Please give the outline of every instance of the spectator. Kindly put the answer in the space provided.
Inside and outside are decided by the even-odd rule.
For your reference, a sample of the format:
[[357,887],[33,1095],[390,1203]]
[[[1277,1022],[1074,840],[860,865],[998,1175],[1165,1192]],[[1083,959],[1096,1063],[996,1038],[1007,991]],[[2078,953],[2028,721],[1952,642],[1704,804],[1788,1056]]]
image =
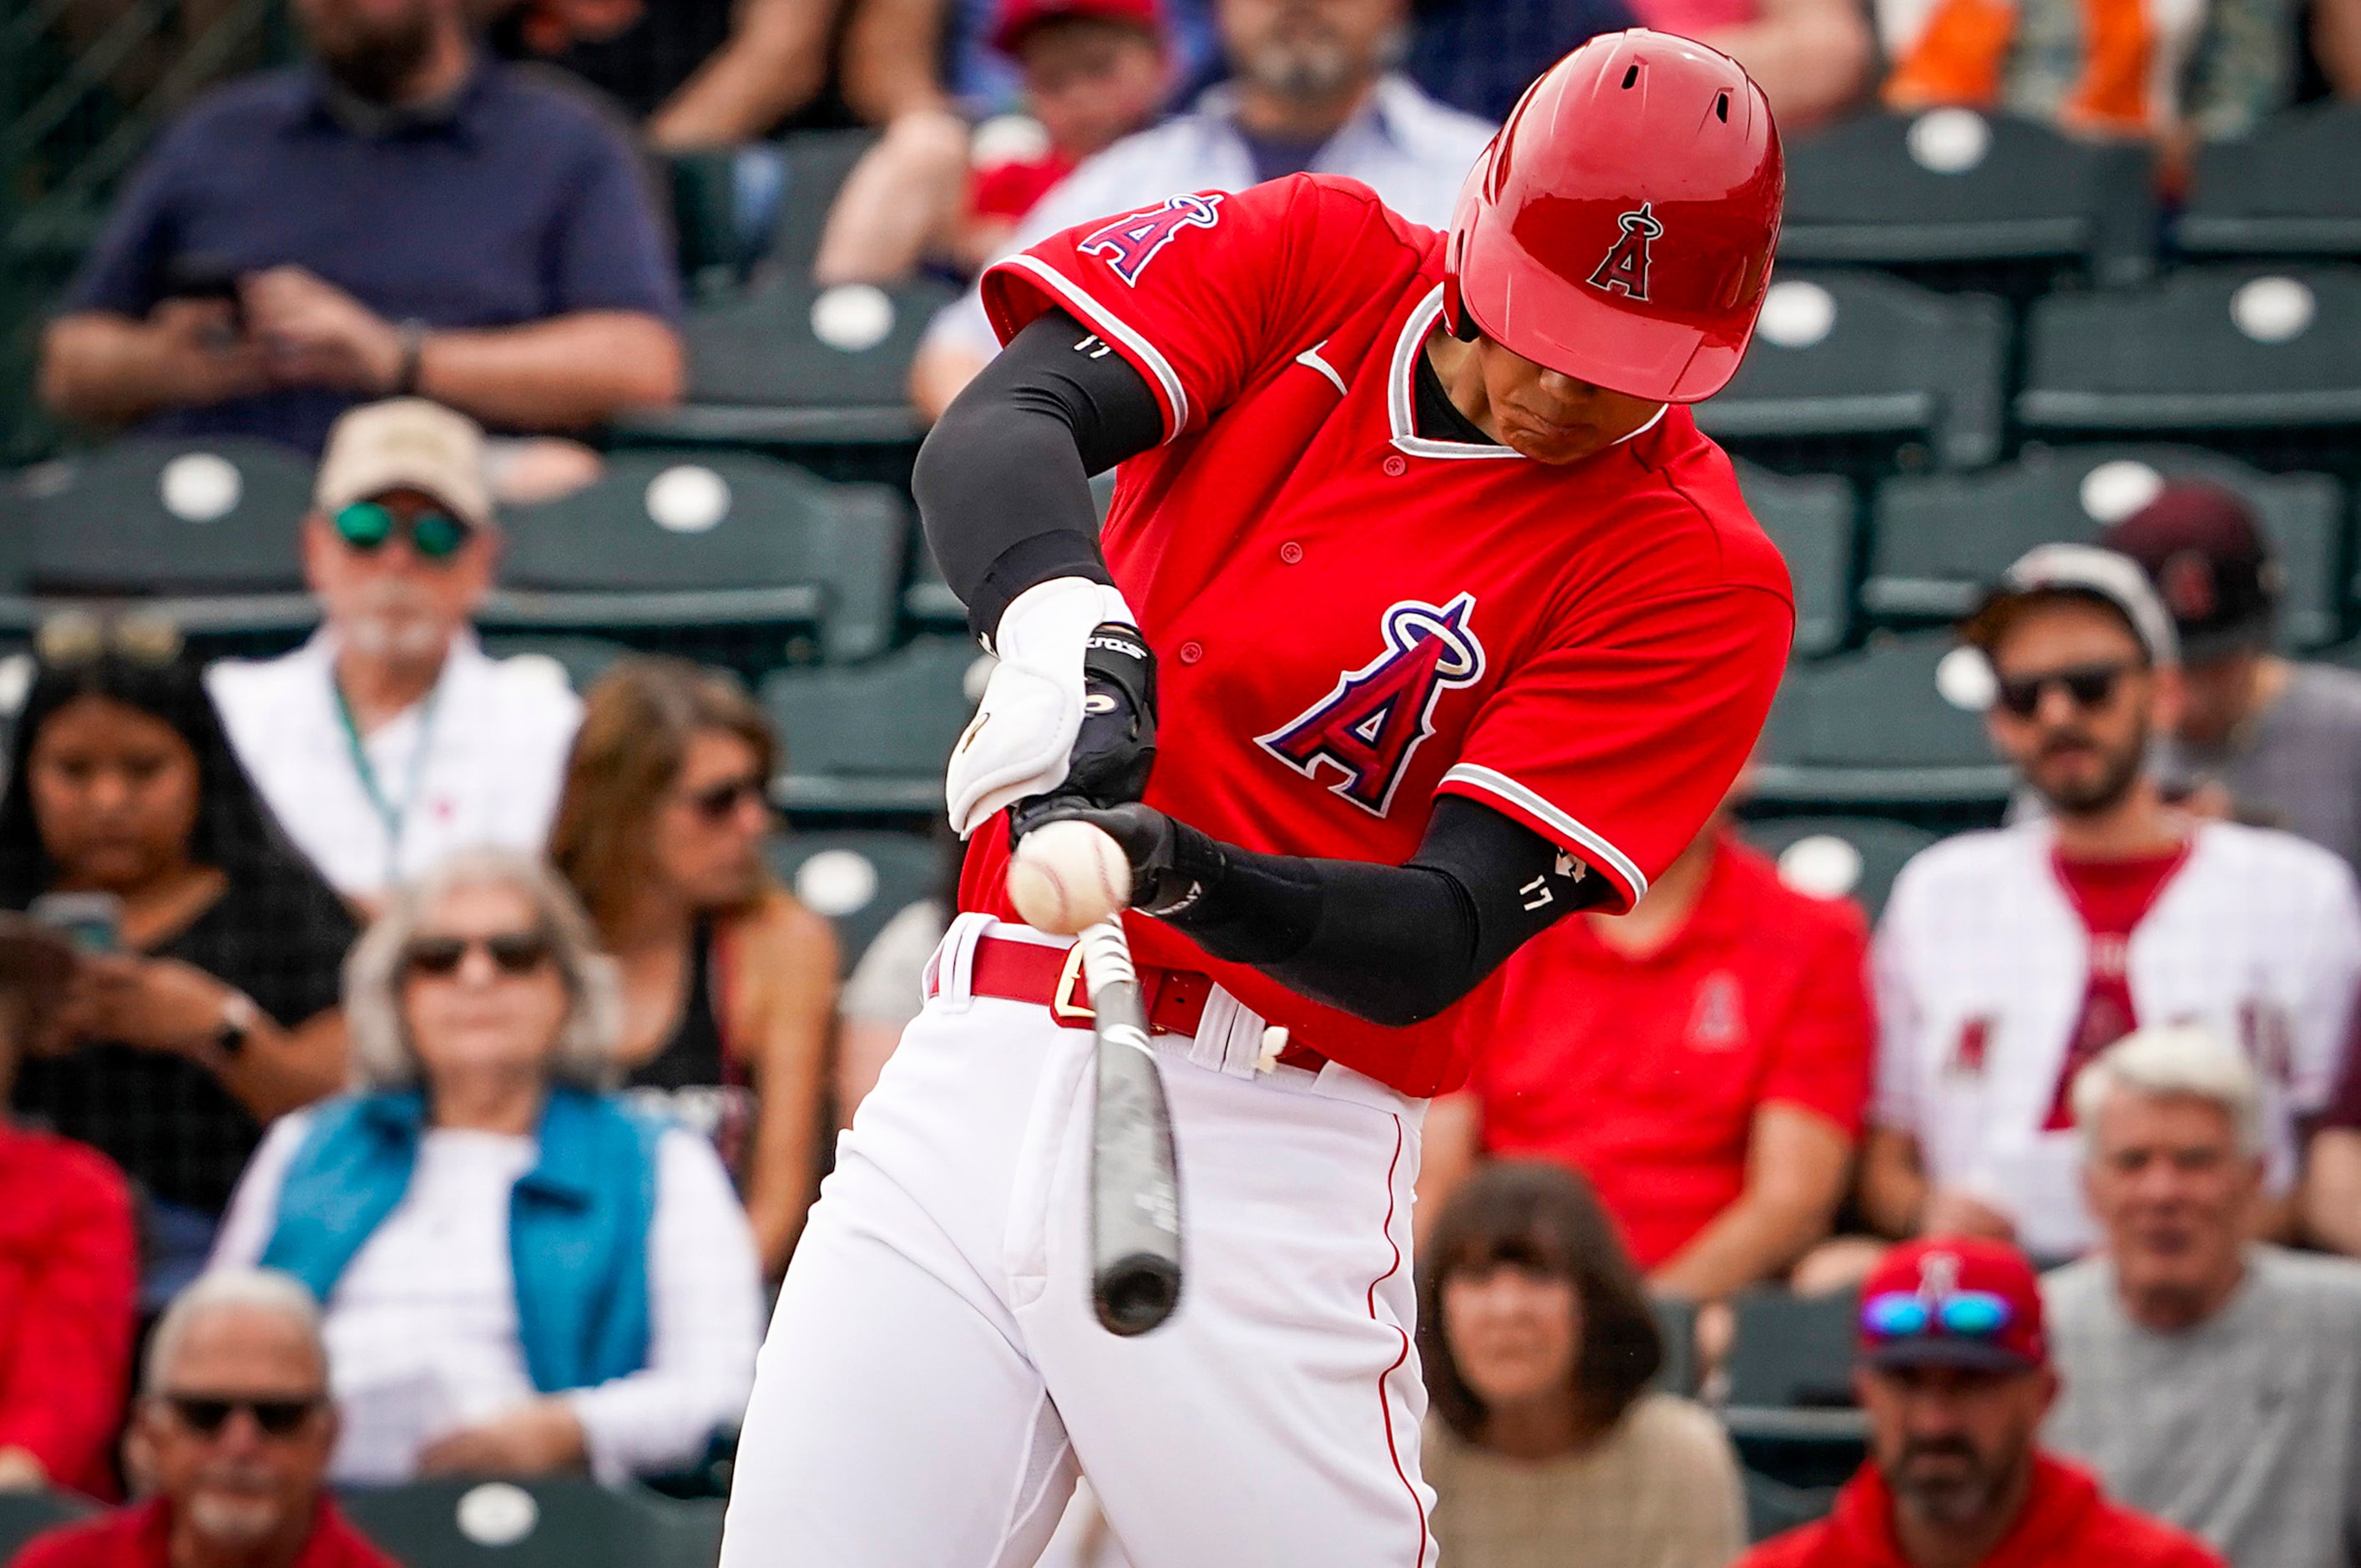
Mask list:
[[2202,1027],[2146,1028],[2112,1047],[2076,1079],[2072,1102],[2085,1153],[2083,1181],[2105,1238],[2103,1253],[2049,1275],[2043,1288],[2067,1394],[2051,1413],[2046,1434],[2053,1446],[2094,1466],[2114,1496],[2202,1536],[2240,1568],[2302,1568],[2352,1562],[2361,1544],[2361,1264],[2287,1252],[2249,1239],[2263,1190],[2265,1147],[2255,1071],[2244,1053]]
[[1593,37],[1642,25],[1630,0],[1414,0],[1411,40],[1403,66],[1419,86],[1442,103],[1488,121],[1501,122],[1532,82],[1558,60]]
[[1574,1174],[1544,1162],[1507,1162],[1488,1166],[1452,1194],[1421,1262],[1419,1319],[1424,1372],[1434,1409],[1422,1444],[1422,1469],[1436,1496],[1433,1522],[1437,1544],[1453,1568],[1722,1568],[1744,1541],[1743,1496],[1730,1443],[1710,1414],[1687,1400],[1646,1389],[1663,1360],[1658,1332],[1637,1273],[1589,1187]]
[[[2011,1237],[2037,1257],[2063,1260],[2087,1251],[2097,1238],[2080,1194],[2069,1087],[2082,1066],[2144,1022],[2196,1022],[2242,1044],[2263,1067],[2268,1190],[2284,1195],[2298,1173],[2296,1123],[2327,1101],[2361,975],[2361,921],[2351,872],[2336,856],[2282,832],[2193,818],[2166,806],[2144,759],[2153,735],[2170,729],[2180,701],[2173,628],[2144,576],[2126,558],[2083,545],[2045,545],[2019,559],[1963,630],[1998,680],[1987,723],[1993,742],[2046,805],[2046,817],[1949,839],[1917,856],[1897,879],[1875,944],[1882,1045],[1861,1190],[1864,1211],[1887,1234],[1970,1234]],[[2283,1224],[2287,1206],[2274,1201],[2269,1224]]]
[[2327,1110],[2317,1120],[2308,1146],[2301,1201],[2306,1237],[2319,1246],[2361,1259],[2361,1039],[2348,1045],[2342,1075]]
[[329,1496],[324,1483],[339,1421],[331,1405],[318,1308],[299,1283],[280,1274],[244,1270],[209,1275],[190,1288],[162,1317],[149,1341],[137,1423],[158,1493],[139,1504],[37,1536],[14,1560],[13,1568],[394,1568],[393,1563],[352,1529]]
[[680,1468],[701,1456],[717,1429],[736,1424],[751,1385],[761,1299],[755,1256],[746,1221],[709,1146],[694,1134],[631,1113],[595,1086],[612,1080],[620,996],[579,906],[551,872],[510,851],[467,851],[400,894],[355,949],[346,975],[361,1092],[282,1119],[242,1180],[214,1258],[216,1267],[258,1264],[293,1273],[324,1304],[330,1373],[343,1427],[330,1471],[338,1483],[394,1483],[438,1473],[542,1474],[586,1465],[603,1481]]
[[2190,1536],[2107,1501],[2090,1475],[2037,1449],[2035,1435],[2059,1387],[2045,1343],[2041,1299],[2033,1272],[2010,1246],[1986,1239],[1953,1238],[1915,1243],[1889,1253],[1867,1281],[1862,1301],[1855,1387],[1870,1428],[1870,1461],[1839,1493],[1831,1517],[1775,1538],[1741,1558],[1740,1568],[2220,1568],[2222,1560]]
[[[17,1128],[0,1115],[0,1490],[57,1486],[104,1497],[114,1493],[110,1450],[126,1393],[135,1316],[137,1245],[129,1193],[120,1171],[102,1155],[76,1143]],[[27,1040],[51,1028],[74,962],[63,937],[18,915],[0,916],[0,1091],[5,1091]]]
[[768,1275],[781,1276],[816,1190],[839,954],[831,927],[771,879],[763,852],[774,827],[764,796],[777,766],[776,743],[765,718],[731,677],[675,659],[634,658],[620,663],[593,687],[551,841],[551,858],[588,909],[601,942],[620,967],[623,1012],[617,1050],[627,1085],[666,1101],[681,1122],[710,1135],[737,1176]]
[[2139,563],[2174,618],[2182,653],[2184,698],[2178,722],[2159,748],[2158,775],[2170,793],[2193,796],[2192,804],[2218,814],[2284,828],[2361,866],[2361,674],[2325,664],[2294,663],[2272,652],[2285,575],[2249,508],[2235,492],[2202,481],[2175,480],[2145,507],[2108,530],[2102,543]]
[[225,661],[210,671],[209,685],[239,756],[290,835],[342,894],[366,905],[465,846],[537,850],[548,828],[581,704],[537,662],[497,661],[484,653],[468,623],[493,582],[500,540],[484,475],[482,433],[466,417],[421,400],[401,399],[357,408],[338,421],[316,479],[313,510],[302,525],[306,577],[324,607],[324,624],[300,650],[269,661]]
[[922,1009],[925,992],[924,973],[958,908],[957,893],[964,846],[939,821],[936,845],[942,857],[938,886],[931,895],[908,903],[884,924],[856,961],[841,991],[835,1087],[840,1126],[847,1128],[898,1045],[904,1030]]
[[1511,961],[1470,1091],[1430,1108],[1420,1197],[1432,1204],[1477,1153],[1549,1158],[1587,1175],[1656,1294],[1711,1301],[1780,1274],[1825,1235],[1845,1187],[1866,1092],[1874,1036],[1866,985],[1867,926],[1856,906],[1790,891],[1767,860],[1737,840],[1724,817],[1708,825],[1627,916],[1565,920]]
[[[1038,203],[1017,227],[1010,249],[1020,249],[1082,222],[1124,212],[1174,193],[1202,190],[1230,191],[1305,169],[1358,178],[1404,217],[1436,227],[1446,224],[1468,169],[1489,137],[1489,126],[1434,103],[1387,66],[1406,19],[1403,0],[1219,0],[1217,15],[1235,81],[1208,91],[1191,112],[1125,139],[1086,161]],[[972,291],[932,323],[912,369],[913,398],[924,417],[933,420],[998,350],[979,294]]]
[[268,1120],[335,1091],[346,1074],[336,975],[355,927],[333,891],[283,841],[230,747],[200,675],[169,624],[137,618],[107,622],[80,614],[53,619],[38,635],[39,665],[21,715],[0,820],[0,907],[23,910],[47,893],[82,894],[82,948],[54,1032],[19,1069],[13,1099],[18,1113],[109,1155],[140,1189],[147,1235],[145,1304],[157,1309],[201,1266],[236,1179]]
[[64,417],[164,433],[242,433],[270,437],[316,454],[337,413],[357,401],[416,392],[507,430],[544,433],[592,426],[630,407],[675,401],[683,378],[675,282],[631,150],[585,106],[478,53],[462,0],[298,0],[316,62],[249,79],[214,93],[171,126],[130,184],[44,339],[41,394]]

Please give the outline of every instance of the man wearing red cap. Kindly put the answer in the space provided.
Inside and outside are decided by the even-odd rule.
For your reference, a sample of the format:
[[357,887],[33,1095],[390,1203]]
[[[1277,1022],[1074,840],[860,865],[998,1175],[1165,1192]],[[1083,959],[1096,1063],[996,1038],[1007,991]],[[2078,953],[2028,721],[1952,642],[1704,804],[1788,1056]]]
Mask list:
[[2195,1538],[2108,1502],[2089,1475],[2040,1451],[2036,1435],[2059,1388],[2049,1361],[2038,1284],[2021,1255],[2004,1244],[1975,1238],[1936,1238],[1893,1249],[1862,1288],[1855,1388],[1870,1422],[1870,1460],[1839,1493],[1831,1517],[1766,1541],[1741,1560],[1740,1568],[2222,1568],[2222,1560]]

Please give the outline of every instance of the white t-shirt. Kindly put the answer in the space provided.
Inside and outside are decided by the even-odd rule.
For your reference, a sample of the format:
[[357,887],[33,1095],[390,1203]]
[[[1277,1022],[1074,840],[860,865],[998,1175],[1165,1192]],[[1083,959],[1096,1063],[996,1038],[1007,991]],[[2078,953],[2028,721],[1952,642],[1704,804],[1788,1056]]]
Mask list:
[[538,853],[544,845],[583,705],[548,660],[491,659],[469,632],[456,640],[430,696],[363,738],[368,778],[357,765],[334,683],[335,638],[325,627],[301,648],[274,660],[219,662],[208,671],[208,685],[238,757],[289,836],[341,894],[365,897],[423,873],[461,848],[495,847]]
[[[2077,1133],[2044,1130],[2088,982],[2088,938],[2054,871],[2052,826],[2037,820],[1946,839],[1917,855],[1898,876],[1877,932],[1873,959],[1881,1036],[1872,1120],[1915,1136],[1930,1182],[1963,1190],[2013,1219],[2025,1249],[2042,1258],[2081,1255],[2097,1243],[2081,1195]],[[2340,858],[2289,834],[2224,823],[2201,824],[2189,855],[2132,934],[2125,962],[2138,1024],[2199,1023],[2249,1051],[2261,1076],[2272,1185],[2284,1190],[2298,1168],[2296,1119],[2323,1106],[2334,1086],[2361,975],[2361,915],[2352,873]]]
[[[330,1474],[337,1484],[396,1485],[416,1477],[418,1453],[431,1441],[536,1399],[520,1339],[508,1225],[511,1188],[537,1159],[533,1137],[434,1128],[423,1134],[409,1189],[353,1258],[326,1301],[324,1333],[343,1429]],[[759,1260],[744,1213],[710,1145],[683,1129],[668,1129],[659,1142],[655,1210],[647,1244],[651,1351],[644,1369],[566,1396],[584,1429],[594,1473],[607,1482],[680,1467],[700,1456],[716,1429],[736,1427],[751,1390],[763,1309]],[[275,1123],[240,1180],[216,1244],[212,1266],[247,1266],[258,1262],[275,1229],[285,1173],[314,1119],[300,1111]]]

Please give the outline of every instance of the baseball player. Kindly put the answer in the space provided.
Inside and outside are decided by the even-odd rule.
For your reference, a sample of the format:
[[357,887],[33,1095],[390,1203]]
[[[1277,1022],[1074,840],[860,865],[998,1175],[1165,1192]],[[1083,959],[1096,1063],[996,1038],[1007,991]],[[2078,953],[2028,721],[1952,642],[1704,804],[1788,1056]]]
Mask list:
[[[1414,1353],[1409,1211],[1424,1102],[1466,1076],[1462,1003],[1520,943],[1577,908],[1628,909],[1715,808],[1758,734],[1788,652],[1793,608],[1782,561],[1745,510],[1728,463],[1680,405],[1712,395],[1738,367],[1766,286],[1784,177],[1766,102],[1735,62],[1697,43],[1637,29],[1592,40],[1532,87],[1472,171],[1448,234],[1408,225],[1356,181],[1302,174],[1234,193],[1186,194],[1061,235],[991,269],[983,292],[1007,348],[951,408],[922,452],[916,489],[934,551],[998,663],[947,779],[952,822],[971,842],[958,916],[929,968],[928,1003],[858,1114],[786,1278],[741,1440],[723,1568],[991,1568],[1033,1563],[1082,1470],[1136,1568],[1418,1568],[1435,1560],[1416,1449],[1423,1400]],[[1129,934],[1165,1076],[1180,1165],[1186,1279],[1176,1314],[1152,1333],[1118,1339],[1092,1315],[1087,1223],[1093,1045],[1077,949],[1016,923],[1003,884],[1014,837],[1072,815],[1112,832],[1134,871]],[[1093,524],[1086,476],[1122,466],[1104,533]]]

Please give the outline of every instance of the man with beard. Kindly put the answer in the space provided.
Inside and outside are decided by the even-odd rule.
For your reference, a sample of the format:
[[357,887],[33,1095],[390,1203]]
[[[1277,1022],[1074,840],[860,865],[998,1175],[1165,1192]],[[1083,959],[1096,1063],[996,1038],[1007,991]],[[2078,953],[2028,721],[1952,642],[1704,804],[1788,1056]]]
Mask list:
[[2105,1238],[2102,1254],[2050,1274],[2043,1288],[2066,1392],[2045,1429],[2051,1444],[2093,1466],[2114,1495],[2202,1536],[2243,1568],[2310,1568],[2353,1562],[2361,1542],[2361,1265],[2255,1243],[2249,1237],[2264,1179],[2256,1074],[2241,1050],[2203,1028],[2146,1028],[2112,1047],[2076,1080],[2072,1103],[2085,1150],[2084,1186]]
[[316,454],[335,415],[357,401],[400,394],[427,395],[507,432],[544,433],[592,427],[624,408],[676,400],[683,378],[675,280],[631,148],[585,104],[480,55],[462,0],[297,0],[315,61],[234,83],[198,104],[168,131],[129,186],[46,336],[39,384],[49,406],[70,419],[159,434],[243,433],[272,438]]
[[44,1533],[21,1549],[13,1568],[396,1568],[390,1559],[356,1532],[325,1494],[324,1478],[337,1433],[317,1305],[302,1285],[282,1273],[240,1270],[206,1275],[166,1310],[150,1339],[132,1441],[140,1471],[155,1483],[156,1495],[141,1504]]
[[500,539],[484,474],[482,432],[463,415],[421,400],[402,398],[356,409],[336,423],[316,478],[314,510],[301,525],[307,578],[325,610],[324,625],[302,648],[271,661],[223,661],[207,681],[237,755],[282,826],[343,895],[365,905],[390,885],[416,876],[461,849],[491,845],[537,853],[544,841],[582,705],[542,661],[496,660],[484,653],[468,623],[494,580]]
[[1957,1238],[1917,1243],[1891,1251],[1865,1283],[1861,1298],[1855,1388],[1870,1424],[1870,1463],[1839,1492],[1831,1517],[1767,1541],[1740,1560],[1740,1568],[2219,1568],[2222,1561],[2193,1538],[2108,1502],[2090,1475],[2037,1450],[2035,1433],[2059,1393],[2059,1377],[2049,1365],[2039,1290],[2030,1267],[2012,1247],[1987,1239]]
[[[1040,199],[1019,222],[1004,254],[1014,255],[1071,226],[1186,192],[1231,191],[1305,170],[1345,175],[1367,184],[1389,208],[1415,223],[1436,227],[1448,223],[1466,170],[1491,134],[1491,126],[1435,103],[1393,69],[1404,48],[1407,6],[1400,0],[1219,0],[1215,16],[1232,79],[1202,95],[1189,113],[1129,137],[1091,158]],[[936,317],[911,372],[913,399],[926,418],[936,418],[999,349],[979,291],[973,291]]]
[[2260,1066],[2269,1201],[2258,1223],[2281,1225],[2298,1168],[2298,1120],[2320,1110],[2333,1089],[2361,972],[2361,918],[2351,872],[2341,858],[2284,832],[2195,818],[2167,805],[2146,763],[2151,739],[2172,726],[2182,696],[2173,625],[2143,573],[2129,558],[2088,546],[2052,544],[2021,557],[1962,630],[1994,677],[1988,732],[2047,808],[2037,818],[1951,839],[1921,853],[1897,879],[1874,945],[1881,1048],[1862,1179],[1863,1206],[1873,1224],[1891,1235],[1967,1234],[2011,1238],[2037,1258],[2062,1260],[2088,1251],[2097,1239],[2081,1198],[2070,1087],[2082,1067],[2143,1023],[2195,1022],[2242,1046]]

